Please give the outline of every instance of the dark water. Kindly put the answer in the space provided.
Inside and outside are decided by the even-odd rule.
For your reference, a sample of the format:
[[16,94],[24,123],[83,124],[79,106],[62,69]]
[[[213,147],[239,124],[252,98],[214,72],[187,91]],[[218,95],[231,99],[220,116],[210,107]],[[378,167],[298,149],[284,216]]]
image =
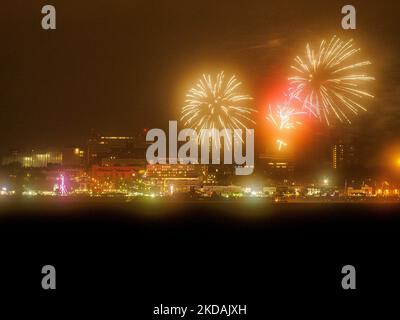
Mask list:
[[[344,308],[357,315],[369,300],[375,303],[382,298],[389,304],[400,284],[398,256],[400,217],[400,204],[310,204],[272,203],[258,200],[246,201],[164,201],[153,199],[128,202],[114,200],[76,201],[65,199],[50,201],[32,199],[21,201],[4,201],[0,203],[0,237],[2,249],[2,284],[11,299],[17,299],[23,304],[47,305],[72,311],[78,305],[95,315],[107,311],[116,316],[126,312],[134,319],[165,319],[151,316],[152,306],[159,304],[248,304],[249,313],[246,318],[268,318],[271,312],[279,312],[282,316],[316,312],[317,305],[340,315]],[[40,268],[46,264],[53,264],[57,271],[57,292],[42,291]],[[347,264],[355,265],[357,272],[357,289],[351,292],[341,289],[341,267]]]

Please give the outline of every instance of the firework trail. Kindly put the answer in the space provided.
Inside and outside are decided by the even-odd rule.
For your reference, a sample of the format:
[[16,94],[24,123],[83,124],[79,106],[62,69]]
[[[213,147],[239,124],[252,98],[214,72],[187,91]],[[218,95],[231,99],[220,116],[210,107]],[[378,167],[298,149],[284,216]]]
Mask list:
[[[290,102],[286,102],[282,106],[278,105],[273,109],[271,105],[269,105],[268,113],[266,117],[267,120],[280,132],[285,130],[289,130],[294,129],[303,123],[297,119],[298,117],[307,114],[303,111],[299,111],[294,108],[290,106]],[[280,151],[288,146],[288,143],[281,138],[276,140],[278,151]]]
[[269,103],[267,114],[265,118],[278,130],[280,138],[276,139],[276,144],[279,152],[280,151],[288,146],[288,143],[280,136],[284,135],[283,131],[287,131],[295,129],[303,124],[300,120],[300,117],[307,114],[304,110],[299,110],[292,105],[296,105],[296,98],[289,94],[284,94],[285,97],[284,102],[273,107]]

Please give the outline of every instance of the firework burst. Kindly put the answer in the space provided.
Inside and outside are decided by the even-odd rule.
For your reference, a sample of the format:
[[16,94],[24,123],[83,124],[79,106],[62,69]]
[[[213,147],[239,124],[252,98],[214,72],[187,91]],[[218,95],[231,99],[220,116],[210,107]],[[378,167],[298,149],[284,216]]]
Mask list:
[[274,110],[270,104],[269,107],[268,113],[266,119],[270,122],[279,130],[285,130],[293,129],[303,123],[297,119],[295,119],[299,116],[306,114],[306,112],[302,111],[298,111],[294,108],[288,105],[280,106],[279,104]]
[[250,96],[239,92],[241,84],[234,75],[226,79],[223,70],[214,77],[209,74],[205,74],[199,79],[197,83],[186,95],[185,105],[182,109],[181,121],[183,121],[185,126],[188,126],[198,132],[202,129],[216,129],[221,130],[242,128],[245,129],[249,123],[256,124],[251,118],[251,115],[254,110],[248,106],[249,101],[253,99]]
[[[300,115],[301,116],[307,113],[306,112],[297,110],[290,105],[290,99],[282,105],[278,105],[274,108],[270,105],[269,105],[267,114],[266,119],[280,132],[294,129],[303,124],[299,119]],[[288,143],[280,138],[276,140],[278,151],[280,151],[288,146]]]
[[374,98],[371,94],[361,89],[366,83],[374,78],[365,74],[361,71],[372,62],[368,61],[354,62],[355,58],[360,49],[354,48],[354,44],[352,39],[346,42],[335,36],[328,42],[324,40],[320,43],[319,49],[315,51],[308,43],[306,47],[305,57],[298,56],[294,59],[294,63],[291,67],[295,74],[289,77],[292,98],[299,100],[304,108],[311,114],[330,125],[331,121],[336,118],[341,122],[346,122],[351,123],[350,116],[357,115],[360,111],[366,111],[366,109],[361,103],[363,98]]

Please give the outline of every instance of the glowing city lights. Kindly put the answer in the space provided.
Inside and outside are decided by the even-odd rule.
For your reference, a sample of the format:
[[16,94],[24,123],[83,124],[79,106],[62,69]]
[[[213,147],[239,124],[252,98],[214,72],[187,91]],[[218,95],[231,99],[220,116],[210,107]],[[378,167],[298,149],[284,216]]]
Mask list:
[[62,196],[66,196],[67,194],[67,190],[65,182],[65,178],[63,174],[60,174],[59,179],[58,190],[60,195]]

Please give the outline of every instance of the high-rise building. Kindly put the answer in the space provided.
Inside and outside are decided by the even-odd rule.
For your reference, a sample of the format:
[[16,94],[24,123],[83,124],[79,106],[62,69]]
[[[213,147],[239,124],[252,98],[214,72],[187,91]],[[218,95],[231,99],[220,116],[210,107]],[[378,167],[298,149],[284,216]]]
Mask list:
[[88,140],[87,147],[87,165],[91,165],[95,164],[100,165],[103,159],[109,159],[112,157],[115,159],[145,159],[146,143],[145,138],[143,134],[138,134],[134,136],[104,136],[94,135]]
[[340,143],[341,144],[334,144],[332,147],[332,168],[335,169],[342,168],[344,164],[345,154],[345,148],[344,144]]
[[355,148],[353,145],[349,144],[344,144],[343,142],[339,142],[339,143],[332,145],[331,154],[332,158],[331,159],[331,167],[336,170],[344,170],[348,169],[352,167],[356,164],[356,157]]

